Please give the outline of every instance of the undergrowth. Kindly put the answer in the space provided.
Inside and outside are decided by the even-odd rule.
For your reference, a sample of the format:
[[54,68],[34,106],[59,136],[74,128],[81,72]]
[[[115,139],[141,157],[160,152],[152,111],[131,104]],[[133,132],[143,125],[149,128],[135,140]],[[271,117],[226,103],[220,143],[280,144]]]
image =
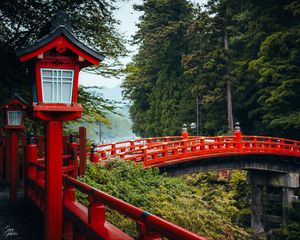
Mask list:
[[[128,162],[121,160],[115,159],[107,162],[106,166],[99,164],[88,164],[86,174],[79,179],[96,188],[165,219],[182,227],[206,237],[209,239],[225,239],[229,240],[240,239],[249,239],[249,234],[244,228],[240,227],[236,217],[239,215],[239,205],[235,197],[235,192],[238,189],[225,190],[220,187],[215,187],[212,189],[210,183],[200,180],[202,176],[194,175],[183,177],[169,177],[165,174],[160,174],[158,169],[153,168],[145,170],[140,166],[132,162]],[[133,237],[137,236],[135,223],[131,220],[112,210],[107,209],[107,220],[121,229]],[[82,203],[87,204],[86,197],[80,193],[77,193],[77,197]]]

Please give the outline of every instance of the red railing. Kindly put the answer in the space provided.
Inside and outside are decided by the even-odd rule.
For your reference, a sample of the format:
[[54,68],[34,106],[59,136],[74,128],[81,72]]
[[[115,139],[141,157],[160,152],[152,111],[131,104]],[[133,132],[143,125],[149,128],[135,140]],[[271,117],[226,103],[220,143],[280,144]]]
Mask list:
[[[105,206],[120,213],[130,218],[137,223],[137,228],[139,235],[139,239],[158,239],[162,236],[172,239],[176,239],[180,240],[187,239],[191,240],[195,239],[202,240],[206,239],[184,229],[147,212],[146,212],[141,209],[109,195],[75,179],[64,175],[64,214],[66,217],[68,222],[67,224],[77,228],[77,234],[79,229],[83,232],[88,234],[87,238],[95,235],[101,239],[132,239],[132,238],[106,221],[105,212]],[[87,195],[89,201],[89,205],[88,209],[76,201],[74,188]],[[72,234],[66,234],[69,236]],[[67,239],[73,239],[72,237]]]
[[[105,149],[106,146],[100,145],[94,147],[91,156],[91,161],[94,162],[106,160],[108,155],[119,156],[126,160],[142,163],[146,167],[159,166],[166,163],[185,161],[193,158],[193,160],[214,157],[240,155],[260,154],[262,155],[267,154],[287,156],[296,157],[300,157],[300,141],[264,136],[242,136],[238,130],[233,136],[203,137],[191,137],[187,139],[153,142],[149,144],[132,144],[131,147],[126,148],[116,147],[119,143],[115,143],[113,147]],[[147,142],[145,138],[143,141]]]
[[87,152],[86,156],[90,156],[91,162],[97,162],[100,160],[104,160],[111,156],[115,156],[122,155],[124,153],[138,150],[143,148],[146,147],[158,145],[165,142],[171,142],[182,139],[182,136],[170,136],[166,137],[144,138],[139,138],[137,139],[124,141],[113,143],[101,144],[97,145],[93,145],[90,147],[86,148]]
[[[142,210],[121,200],[107,194],[75,179],[77,166],[76,159],[78,159],[77,143],[71,142],[69,145],[69,154],[63,155],[63,162],[65,163],[62,167],[64,172],[63,181],[64,188],[63,191],[63,234],[62,239],[68,240],[75,239],[106,239],[111,240],[120,239],[134,239],[106,220],[105,211],[106,207],[118,212],[131,219],[136,222],[139,235],[139,239],[158,239],[162,236],[172,239],[188,239],[203,240],[206,239],[197,235],[158,217]],[[43,212],[45,212],[45,157],[38,158],[38,146],[31,140],[26,147],[25,166],[26,164],[25,179],[25,192],[24,194],[27,199],[31,200],[34,205]],[[85,207],[75,199],[75,189],[88,196],[89,206]]]

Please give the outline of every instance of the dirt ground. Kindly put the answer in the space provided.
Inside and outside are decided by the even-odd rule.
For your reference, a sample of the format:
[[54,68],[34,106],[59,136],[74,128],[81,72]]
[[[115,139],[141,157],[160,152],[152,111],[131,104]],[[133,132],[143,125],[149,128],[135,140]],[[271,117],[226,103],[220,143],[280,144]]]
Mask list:
[[33,210],[31,206],[26,205],[23,200],[22,193],[18,193],[18,199],[17,204],[13,205],[9,203],[9,198],[7,189],[2,188],[0,191],[0,240],[42,240],[43,238],[42,222],[37,218],[36,214],[33,214]]

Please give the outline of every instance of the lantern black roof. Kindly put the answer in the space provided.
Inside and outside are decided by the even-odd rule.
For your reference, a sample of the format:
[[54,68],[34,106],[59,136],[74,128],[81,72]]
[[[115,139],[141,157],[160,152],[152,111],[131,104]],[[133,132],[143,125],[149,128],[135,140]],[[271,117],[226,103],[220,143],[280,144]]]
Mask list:
[[15,103],[18,102],[18,104],[23,106],[24,107],[28,107],[30,104],[21,97],[16,93],[12,94],[11,98],[10,98],[7,100],[1,102],[0,105],[0,109],[6,108],[8,106],[13,103],[13,104],[17,104]]
[[71,23],[66,13],[60,11],[55,15],[54,19],[43,28],[42,33],[43,33],[48,30],[51,30],[47,34],[42,37],[33,44],[24,48],[20,49],[16,51],[16,55],[19,57],[30,53],[35,51],[49,43],[55,39],[59,36],[63,34],[68,40],[80,49],[85,52],[89,55],[98,60],[101,61],[104,59],[104,55],[101,53],[97,52],[83,44],[81,41],[76,38],[72,32],[72,28]]

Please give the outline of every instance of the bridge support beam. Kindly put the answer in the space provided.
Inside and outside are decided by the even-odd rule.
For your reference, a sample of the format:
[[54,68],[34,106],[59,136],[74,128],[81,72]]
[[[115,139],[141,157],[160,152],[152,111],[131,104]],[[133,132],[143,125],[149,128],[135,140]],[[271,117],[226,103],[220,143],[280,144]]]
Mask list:
[[248,181],[252,184],[254,184],[262,186],[283,187],[284,188],[299,188],[299,173],[280,173],[264,171],[254,171],[254,170],[248,172]]

